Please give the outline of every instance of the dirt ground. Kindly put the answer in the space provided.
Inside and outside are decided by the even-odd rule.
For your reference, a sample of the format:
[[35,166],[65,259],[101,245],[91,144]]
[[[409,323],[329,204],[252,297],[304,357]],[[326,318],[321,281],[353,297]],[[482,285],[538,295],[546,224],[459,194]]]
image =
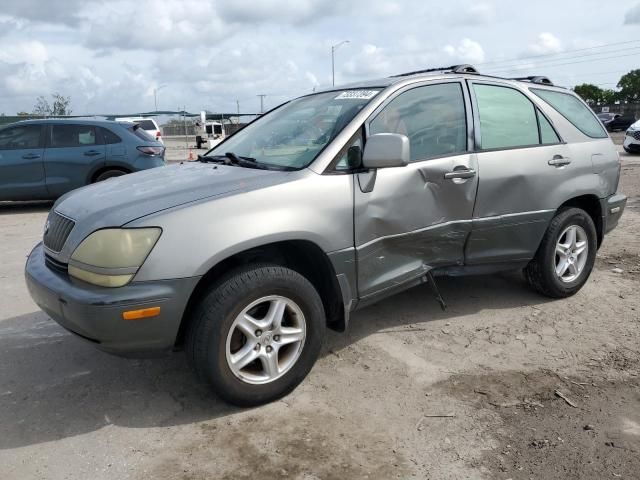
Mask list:
[[640,209],[640,157],[624,156],[620,190],[629,195],[629,204],[618,228],[605,239],[594,273],[582,291],[570,299],[552,301],[529,290],[520,274],[440,279],[439,287],[450,308],[443,313],[427,287],[418,287],[355,314],[347,334],[330,333],[324,354],[303,384],[285,399],[260,408],[240,410],[226,405],[194,379],[182,353],[156,360],[127,360],[106,355],[65,332],[36,308],[28,296],[22,274],[25,256],[40,237],[48,205],[0,205],[0,479],[225,479],[288,478],[301,480],[418,478],[425,479],[574,479],[640,478]]

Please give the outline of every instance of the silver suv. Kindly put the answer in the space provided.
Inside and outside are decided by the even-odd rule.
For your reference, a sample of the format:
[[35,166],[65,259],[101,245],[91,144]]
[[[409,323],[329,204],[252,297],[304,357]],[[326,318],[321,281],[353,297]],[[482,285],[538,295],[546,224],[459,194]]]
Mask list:
[[62,326],[106,351],[129,356],[184,348],[196,372],[227,401],[244,406],[269,402],[291,391],[310,371],[320,352],[326,327],[344,331],[351,312],[438,276],[484,273],[521,268],[532,288],[556,299],[574,294],[587,282],[604,235],[616,226],[626,204],[626,197],[616,193],[620,169],[618,153],[600,121],[577,96],[542,77],[511,79],[482,76],[470,65],[416,72],[332,89],[294,99],[267,113],[195,161],[141,172],[76,190],[57,200],[46,223],[43,241],[32,250],[26,265],[26,280],[35,302]]

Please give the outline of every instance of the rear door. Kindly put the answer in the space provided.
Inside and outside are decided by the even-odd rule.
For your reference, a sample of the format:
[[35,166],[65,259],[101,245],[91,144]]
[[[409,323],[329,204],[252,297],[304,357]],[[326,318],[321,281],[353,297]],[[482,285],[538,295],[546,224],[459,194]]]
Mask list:
[[105,164],[106,154],[103,135],[94,125],[54,123],[50,126],[48,131],[44,165],[45,169],[47,189],[51,195],[56,197],[76,188],[90,183],[92,173]]
[[0,200],[31,200],[47,198],[47,194],[43,164],[43,157],[44,151],[43,144],[44,138],[43,133],[43,124],[26,124],[18,125],[0,130]]
[[469,82],[474,106],[474,119],[480,184],[473,214],[473,230],[466,246],[465,260],[467,264],[508,263],[528,260],[533,257],[550,220],[558,207],[556,191],[559,185],[569,181],[575,175],[583,173],[581,163],[571,158],[571,150],[562,141],[549,120],[533,102],[517,88],[497,82]]
[[471,228],[471,218],[477,189],[476,156],[471,151],[470,118],[466,117],[470,109],[468,94],[459,80],[408,87],[393,96],[374,113],[367,124],[368,134],[385,133],[401,133],[410,139],[411,163],[405,167],[389,168],[358,174],[355,196],[355,239],[358,267],[358,287],[361,301],[374,300],[423,277],[433,267],[462,264],[464,259],[464,245]]

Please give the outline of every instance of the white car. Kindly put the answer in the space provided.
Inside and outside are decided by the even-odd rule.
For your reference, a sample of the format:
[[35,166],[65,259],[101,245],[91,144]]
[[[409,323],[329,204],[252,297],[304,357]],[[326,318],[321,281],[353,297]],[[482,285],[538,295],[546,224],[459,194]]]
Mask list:
[[151,118],[135,117],[121,117],[115,119],[116,121],[129,122],[136,123],[144,130],[152,136],[158,141],[163,143],[161,131],[159,126],[155,120]]
[[640,153],[640,121],[637,121],[630,126],[626,132],[623,145],[624,150],[628,153]]

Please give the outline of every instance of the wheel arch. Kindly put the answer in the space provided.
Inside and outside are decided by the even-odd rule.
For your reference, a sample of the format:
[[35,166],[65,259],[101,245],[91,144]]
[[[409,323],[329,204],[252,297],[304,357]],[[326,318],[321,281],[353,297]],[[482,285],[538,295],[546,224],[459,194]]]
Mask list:
[[562,210],[568,208],[578,208],[586,212],[591,218],[595,224],[597,235],[597,244],[599,249],[604,237],[604,226],[601,202],[597,195],[593,194],[585,194],[571,198],[566,201],[557,209],[556,214]]
[[114,170],[121,171],[125,174],[132,173],[132,169],[117,165],[103,165],[96,169],[91,172],[88,179],[88,183],[94,183],[98,177],[98,176],[107,171]]
[[183,314],[176,339],[175,346],[180,347],[184,342],[185,335],[194,309],[205,294],[218,283],[230,272],[240,267],[251,264],[268,263],[275,264],[292,269],[307,278],[314,286],[321,297],[327,318],[327,327],[343,332],[346,327],[346,317],[341,287],[337,279],[335,270],[327,254],[314,242],[307,240],[283,240],[249,248],[226,257],[214,265],[203,275],[191,294]]

